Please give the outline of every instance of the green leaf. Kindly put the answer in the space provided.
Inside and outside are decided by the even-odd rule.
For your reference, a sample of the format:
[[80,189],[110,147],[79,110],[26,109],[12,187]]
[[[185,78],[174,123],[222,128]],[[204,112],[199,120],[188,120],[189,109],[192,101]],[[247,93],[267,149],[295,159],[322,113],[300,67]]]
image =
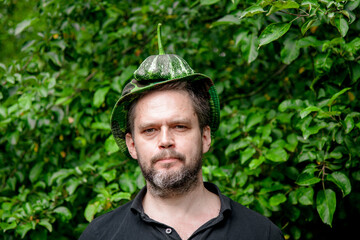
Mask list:
[[227,15],[219,19],[211,24],[211,27],[213,27],[221,25],[229,24],[233,24],[237,25],[241,23],[240,22],[239,18],[233,15]]
[[308,5],[309,9],[310,11],[312,7],[317,7],[319,5],[317,0],[303,0],[301,4],[301,6],[306,6]]
[[297,184],[301,186],[307,186],[315,184],[321,181],[321,179],[315,176],[314,177],[314,173],[315,169],[306,169],[299,175],[296,181],[296,185]]
[[101,88],[96,91],[94,95],[93,101],[93,105],[97,108],[101,106],[105,99],[105,97],[108,92],[110,88],[111,87],[103,87],[105,88]]
[[32,96],[29,94],[23,94],[18,100],[19,105],[20,105],[23,110],[29,110],[31,108],[32,104]]
[[[343,45],[342,45],[346,51],[347,51],[353,54],[357,54],[356,53],[360,48],[360,38],[358,37],[354,38],[351,42],[347,43],[346,43]],[[355,66],[358,66],[358,64],[355,64]]]
[[96,123],[92,123],[90,127],[93,129],[106,130],[110,130],[110,125],[109,123],[101,122],[94,122]]
[[268,151],[266,152],[265,157],[270,160],[274,162],[283,162],[287,161],[288,157],[288,155],[284,149],[280,147],[276,148],[272,148]]
[[30,181],[33,183],[36,181],[42,172],[43,170],[44,162],[38,162],[31,170],[29,176]]
[[316,47],[317,47],[321,46],[324,42],[325,41],[318,40],[316,37],[312,36],[307,36],[302,38],[297,41],[297,44],[299,48]]
[[94,215],[97,213],[100,203],[101,202],[97,201],[94,203],[89,203],[85,209],[84,213],[85,219],[89,222],[90,222],[94,219]]
[[269,5],[274,1],[272,0],[261,0],[257,2],[258,4],[259,5],[264,8],[265,7]]
[[344,121],[345,125],[345,133],[347,134],[351,132],[355,126],[355,125],[353,117],[349,114],[348,114],[345,119]]
[[294,1],[290,0],[286,0],[288,1],[277,1],[273,2],[272,6],[269,11],[266,15],[268,16],[273,13],[284,9],[290,9],[294,8],[296,9],[300,7],[298,3]]
[[294,133],[291,134],[287,136],[287,142],[289,142],[285,144],[285,147],[288,151],[293,152],[294,152],[298,144],[298,142],[297,135]]
[[56,180],[59,185],[62,181],[64,179],[70,175],[74,173],[74,171],[69,169],[60,169],[51,176],[49,181],[49,185],[51,186],[55,180]]
[[310,187],[306,188],[300,187],[297,191],[298,200],[300,204],[305,205],[313,205],[314,192],[313,188]]
[[310,127],[306,127],[302,129],[303,135],[303,136],[305,140],[309,138],[309,136],[314,135],[312,134],[317,134],[320,130],[327,127],[329,125],[325,122],[321,122],[315,125]]
[[331,55],[327,54],[319,54],[315,57],[314,68],[315,66],[315,71],[320,74],[328,73],[331,69],[333,63],[333,59],[329,57]]
[[342,17],[339,17],[335,18],[334,23],[335,25],[342,37],[345,37],[349,29],[349,26],[347,21],[341,16]]
[[254,159],[249,163],[249,167],[252,171],[253,170],[259,167],[265,160],[266,159],[262,156],[261,155],[258,159]]
[[20,238],[24,238],[28,231],[32,229],[32,225],[31,222],[28,222],[24,224],[19,224],[16,229],[17,234],[18,234],[22,237]]
[[49,219],[41,219],[39,223],[39,225],[43,226],[50,232],[52,232],[53,229],[51,223],[50,224]]
[[241,141],[229,144],[225,151],[225,155],[227,156],[233,152],[246,147],[249,145],[249,142],[244,140],[239,140]]
[[55,66],[52,66],[54,70],[59,70],[59,68],[60,68],[62,64],[58,54],[55,52],[48,52],[44,55],[48,58],[50,64],[52,64]]
[[246,17],[251,17],[257,14],[265,12],[265,11],[261,6],[257,5],[254,5],[248,8],[243,11],[240,17],[240,19]]
[[117,202],[121,200],[129,200],[131,199],[131,195],[130,193],[122,192],[118,192],[111,196],[111,201]]
[[360,2],[359,0],[353,0],[355,1],[350,1],[346,4],[345,8],[349,11],[353,11],[354,10],[359,6]]
[[201,5],[212,5],[220,1],[221,0],[200,0]]
[[35,19],[28,19],[30,20],[25,20],[16,25],[14,33],[14,35],[18,35],[22,32],[28,27],[31,25],[34,20]]
[[17,226],[16,222],[14,221],[10,223],[2,222],[0,222],[0,227],[3,231],[4,232],[8,230],[15,229]]
[[33,213],[33,209],[29,202],[26,202],[23,208],[24,209],[26,214],[28,215],[32,215]]
[[304,109],[300,112],[300,116],[302,119],[306,117],[306,116],[312,112],[316,112],[323,111],[319,108],[314,106],[310,106]]
[[118,151],[119,151],[119,148],[115,141],[115,140],[113,136],[114,135],[110,135],[105,142],[105,149],[108,155],[109,155]]
[[287,111],[285,110],[290,110],[295,109],[293,110],[298,110],[302,108],[304,104],[302,100],[298,99],[294,100],[292,99],[290,100],[286,100],[281,103],[278,108],[279,111],[282,112]]
[[306,21],[301,27],[301,31],[302,35],[306,35],[305,34],[310,28],[315,21],[316,23],[316,19],[310,19]]
[[66,189],[69,194],[70,195],[71,195],[75,192],[76,188],[80,185],[81,181],[79,178],[72,178],[66,182]]
[[327,105],[330,107],[333,103],[338,97],[346,92],[352,88],[346,88],[344,89],[343,89],[337,93],[333,95],[329,101],[328,101]]
[[352,63],[351,65],[350,63],[351,71],[351,78],[352,82],[351,83],[353,84],[358,81],[359,78],[360,80],[360,64],[356,63]]
[[259,41],[260,43],[258,48],[280,38],[281,37],[289,30],[292,24],[291,22],[289,23],[273,23],[267,26],[264,30],[260,35],[259,37]]
[[108,183],[112,181],[116,178],[116,169],[112,169],[112,170],[101,173],[102,176]]
[[127,173],[125,173],[120,176],[119,183],[122,190],[126,192],[133,193],[136,191],[136,179],[134,175]]
[[345,44],[345,48],[346,50],[346,46],[345,43],[346,45],[344,38],[340,37],[338,38],[334,38],[330,41],[325,41],[322,47],[322,51],[324,52],[328,49],[329,49],[339,46],[344,46]]
[[255,113],[250,114],[246,120],[245,128],[244,131],[247,132],[254,126],[262,122],[262,121],[265,116],[263,113],[259,112]]
[[332,226],[332,222],[334,213],[336,208],[336,195],[334,191],[330,189],[325,189],[327,190],[321,190],[318,192],[316,200],[317,210],[321,218],[324,223],[329,225]]
[[247,44],[246,48],[242,49],[244,53],[244,58],[247,60],[248,64],[249,64],[255,60],[257,58],[258,54],[258,50],[256,46],[258,46],[259,43],[258,38],[255,34],[252,34],[249,39],[247,43]]
[[280,54],[282,62],[285,64],[289,64],[295,60],[296,59],[297,59],[300,53],[300,50],[298,46],[297,41],[294,41],[294,39],[286,39],[284,43],[284,47],[282,49]]
[[240,161],[242,165],[253,156],[256,152],[255,148],[254,148],[250,146],[248,147],[243,151],[241,151],[240,156]]
[[352,188],[351,189],[351,184],[349,179],[344,173],[340,172],[333,172],[333,173],[327,176],[327,180],[330,181],[334,182],[340,189],[342,192],[344,197],[350,193]]
[[282,203],[286,201],[287,199],[285,195],[281,193],[279,193],[275,195],[270,198],[269,203],[272,206],[277,206]]
[[68,208],[63,206],[61,206],[54,209],[55,214],[56,213],[60,216],[63,222],[67,222],[72,219],[72,214]]

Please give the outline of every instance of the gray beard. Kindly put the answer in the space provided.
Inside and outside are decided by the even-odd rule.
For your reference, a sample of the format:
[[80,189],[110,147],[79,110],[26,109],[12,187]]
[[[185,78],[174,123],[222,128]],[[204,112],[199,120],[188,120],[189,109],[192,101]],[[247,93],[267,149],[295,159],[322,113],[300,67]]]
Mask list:
[[[200,181],[199,177],[201,177],[199,174],[201,170],[202,164],[202,153],[201,149],[195,157],[195,159],[190,159],[188,167],[184,165],[181,169],[174,171],[171,170],[167,171],[158,171],[154,169],[153,165],[160,159],[167,157],[176,158],[180,161],[185,161],[185,156],[172,150],[167,149],[161,152],[153,157],[150,162],[150,167],[145,166],[142,161],[138,153],[138,161],[144,177],[148,183],[147,189],[151,192],[152,195],[162,198],[168,198],[176,196],[182,195],[192,190]],[[169,168],[171,164],[163,166],[166,168]]]

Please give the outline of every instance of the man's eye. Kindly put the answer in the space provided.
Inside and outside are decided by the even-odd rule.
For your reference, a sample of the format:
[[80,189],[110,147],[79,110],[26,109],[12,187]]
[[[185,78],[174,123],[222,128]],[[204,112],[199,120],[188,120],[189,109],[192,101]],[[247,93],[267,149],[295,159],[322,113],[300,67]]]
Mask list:
[[178,129],[182,130],[188,128],[186,126],[182,125],[176,125],[175,128]]
[[144,133],[152,133],[156,130],[153,128],[148,128],[150,129],[146,129],[145,128]]

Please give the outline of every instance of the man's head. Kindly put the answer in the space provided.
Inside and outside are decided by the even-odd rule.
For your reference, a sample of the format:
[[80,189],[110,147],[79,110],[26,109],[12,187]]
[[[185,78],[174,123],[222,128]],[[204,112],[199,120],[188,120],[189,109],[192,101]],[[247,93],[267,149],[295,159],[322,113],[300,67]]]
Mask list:
[[209,96],[206,90],[199,86],[194,86],[184,82],[175,82],[145,93],[133,102],[129,110],[128,119],[129,131],[126,136],[126,143],[130,153],[133,158],[138,160],[144,176],[151,188],[154,194],[162,197],[182,193],[187,191],[198,182],[201,177],[202,154],[208,151],[211,143],[211,136],[209,124],[209,115],[210,110],[209,103]]
[[163,190],[170,186],[174,189],[181,185],[184,190],[183,182],[189,182],[199,180],[200,176],[202,154],[208,151],[211,140],[211,132],[215,132],[219,125],[219,101],[213,82],[208,76],[194,71],[183,58],[174,54],[165,54],[161,42],[160,23],[157,28],[158,34],[159,55],[153,55],[146,58],[134,73],[134,78],[124,88],[121,96],[114,107],[111,118],[111,131],[122,153],[129,153],[134,158],[138,160],[145,176],[149,183]]

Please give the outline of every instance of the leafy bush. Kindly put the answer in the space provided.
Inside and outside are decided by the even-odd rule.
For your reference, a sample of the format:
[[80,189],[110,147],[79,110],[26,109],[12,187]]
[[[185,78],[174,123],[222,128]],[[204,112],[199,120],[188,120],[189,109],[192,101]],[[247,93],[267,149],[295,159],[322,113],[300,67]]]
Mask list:
[[3,1],[0,10],[1,35],[0,64],[0,127],[1,233],[4,239],[76,239],[92,219],[132,199],[145,183],[136,162],[119,153],[110,132],[109,121],[112,109],[125,83],[131,79],[134,71],[147,56],[157,53],[156,26],[158,22],[163,22],[163,43],[167,52],[181,55],[198,72],[205,73],[214,79],[222,105],[220,130],[214,135],[212,151],[204,156],[204,179],[216,183],[226,195],[268,217],[283,229],[286,239],[309,239],[353,235],[355,220],[359,213],[360,149],[359,145],[360,117],[358,100],[360,71],[359,0],[351,1],[310,0],[298,1],[225,1],[213,0],[189,1],[144,1],[140,4],[124,1],[68,1],[56,0],[35,2]]

